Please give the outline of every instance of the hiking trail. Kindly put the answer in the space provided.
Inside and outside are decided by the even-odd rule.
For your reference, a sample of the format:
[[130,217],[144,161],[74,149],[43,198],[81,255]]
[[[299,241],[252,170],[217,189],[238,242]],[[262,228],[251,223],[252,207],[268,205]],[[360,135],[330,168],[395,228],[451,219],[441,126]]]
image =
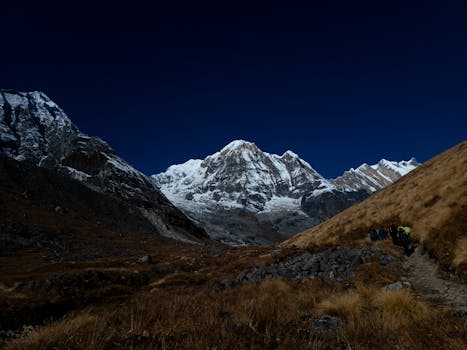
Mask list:
[[409,282],[413,290],[423,299],[445,307],[467,312],[467,285],[450,281],[440,277],[437,264],[431,260],[426,253],[424,254],[420,245],[412,255],[404,260],[402,265],[405,271],[401,279],[402,282]]

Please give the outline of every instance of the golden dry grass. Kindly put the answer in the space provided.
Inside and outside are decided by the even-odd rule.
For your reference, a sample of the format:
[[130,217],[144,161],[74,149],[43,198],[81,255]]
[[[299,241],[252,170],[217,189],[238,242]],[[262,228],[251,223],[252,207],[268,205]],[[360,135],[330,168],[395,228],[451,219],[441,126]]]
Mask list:
[[[325,314],[337,316],[345,320],[345,324],[340,332],[342,338],[346,339],[349,348],[365,349],[372,348],[392,349],[396,348],[419,349],[462,349],[466,346],[461,339],[444,339],[442,334],[452,332],[449,328],[447,320],[440,320],[441,313],[436,311],[426,304],[417,300],[408,290],[387,291],[379,289],[360,287],[357,292],[337,294],[321,301],[316,307],[317,314]],[[462,328],[462,322],[458,326]]]
[[[68,316],[59,322],[53,323],[47,327],[43,327],[32,331],[24,335],[13,347],[17,349],[39,349],[43,350],[56,348],[67,349],[102,349],[105,345],[107,340],[114,335],[101,325],[104,320],[86,311],[78,314]],[[58,348],[56,344],[60,344]]]
[[[116,309],[108,308],[103,310],[89,309],[36,330],[16,341],[10,343],[5,349],[49,349],[53,346],[59,348],[82,349],[169,349],[176,348],[183,349],[236,348],[239,343],[241,348],[271,346],[277,346],[278,326],[285,327],[280,332],[282,337],[287,337],[288,325],[297,323],[300,315],[306,314],[314,307],[315,299],[310,293],[313,287],[296,289],[295,286],[281,280],[263,282],[258,285],[247,285],[234,290],[219,292],[206,292],[201,294],[159,291],[138,296],[125,305]],[[330,292],[325,287],[323,291]]]
[[456,244],[456,248],[454,254],[453,265],[457,267],[458,266],[462,264],[466,264],[467,260],[467,237],[463,238],[460,238]]
[[381,291],[374,296],[374,304],[381,313],[385,327],[395,330],[408,327],[417,322],[424,322],[429,320],[433,317],[433,313],[424,303],[416,301],[413,295],[408,290],[401,290],[397,291]]
[[348,319],[357,317],[361,312],[363,306],[362,299],[361,295],[357,293],[346,293],[334,295],[320,302],[317,306],[317,310],[319,313],[332,315],[337,316]]
[[[6,350],[65,349],[302,349],[334,349],[341,348],[364,349],[380,348],[385,349],[403,348],[408,349],[462,349],[462,320],[447,317],[417,300],[407,291],[385,292],[379,289],[359,288],[355,293],[347,293],[338,286],[315,280],[300,284],[291,283],[284,280],[271,280],[256,284],[249,284],[218,292],[206,291],[197,293],[160,291],[140,294],[118,307],[96,307],[72,314],[54,323],[41,327],[6,345]],[[338,316],[342,321],[342,326],[335,331],[319,331],[313,328],[313,321],[326,314]]]
[[394,291],[387,291],[380,289],[370,289],[361,287],[356,293],[345,293],[334,295],[320,302],[316,308],[319,313],[333,315],[356,322],[365,318],[372,314],[379,324],[375,324],[374,327],[394,331],[405,329],[418,322],[423,323],[431,321],[435,313],[425,304],[416,300],[414,296],[407,290],[403,289]]
[[413,237],[427,246],[436,256],[442,264],[459,266],[467,264],[467,257],[465,245],[467,234],[467,140],[432,159],[386,188],[377,192],[366,200],[338,214],[334,217],[318,226],[303,232],[282,243],[283,247],[297,246],[303,248],[314,246],[321,246],[364,239],[368,241],[367,234],[369,228],[392,223],[409,225],[413,228],[412,233]]

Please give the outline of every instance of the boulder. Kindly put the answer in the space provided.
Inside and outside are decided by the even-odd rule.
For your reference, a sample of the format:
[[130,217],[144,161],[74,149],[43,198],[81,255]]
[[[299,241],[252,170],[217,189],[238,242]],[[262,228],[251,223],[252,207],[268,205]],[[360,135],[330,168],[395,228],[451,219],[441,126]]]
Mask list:
[[318,319],[313,320],[311,325],[311,329],[315,331],[325,332],[334,331],[335,331],[342,326],[343,321],[339,318],[327,315],[323,315]]
[[140,264],[150,264],[152,263],[152,259],[151,255],[146,255],[137,260],[137,263]]
[[394,291],[399,290],[403,288],[404,288],[402,282],[398,281],[393,283],[392,283],[385,286],[382,288],[386,291]]

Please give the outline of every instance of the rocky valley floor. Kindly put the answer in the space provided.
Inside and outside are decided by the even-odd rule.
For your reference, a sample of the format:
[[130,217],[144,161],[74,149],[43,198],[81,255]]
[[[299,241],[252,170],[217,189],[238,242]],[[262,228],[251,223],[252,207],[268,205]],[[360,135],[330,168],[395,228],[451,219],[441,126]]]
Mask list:
[[408,258],[388,241],[354,243],[350,245],[307,250],[254,247],[231,248],[221,245],[154,244],[149,241],[127,243],[127,254],[89,260],[57,259],[47,253],[27,252],[13,256],[4,254],[0,255],[0,347],[7,349],[372,349],[464,349],[467,345],[467,319],[464,288],[453,275],[449,281],[439,276],[434,263],[419,251]]

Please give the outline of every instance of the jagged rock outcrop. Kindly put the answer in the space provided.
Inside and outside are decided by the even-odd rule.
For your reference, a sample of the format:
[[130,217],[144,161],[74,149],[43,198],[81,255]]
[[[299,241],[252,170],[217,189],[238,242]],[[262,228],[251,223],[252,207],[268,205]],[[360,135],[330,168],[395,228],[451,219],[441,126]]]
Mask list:
[[196,226],[182,213],[167,200],[145,175],[135,169],[117,155],[106,142],[96,137],[91,137],[80,132],[60,107],[41,92],[21,92],[10,90],[0,90],[0,153],[19,161],[25,161],[45,168],[54,169],[59,173],[81,182],[94,190],[113,196],[130,204],[150,221],[157,232],[167,237],[185,241],[192,241],[206,236],[205,232]]

